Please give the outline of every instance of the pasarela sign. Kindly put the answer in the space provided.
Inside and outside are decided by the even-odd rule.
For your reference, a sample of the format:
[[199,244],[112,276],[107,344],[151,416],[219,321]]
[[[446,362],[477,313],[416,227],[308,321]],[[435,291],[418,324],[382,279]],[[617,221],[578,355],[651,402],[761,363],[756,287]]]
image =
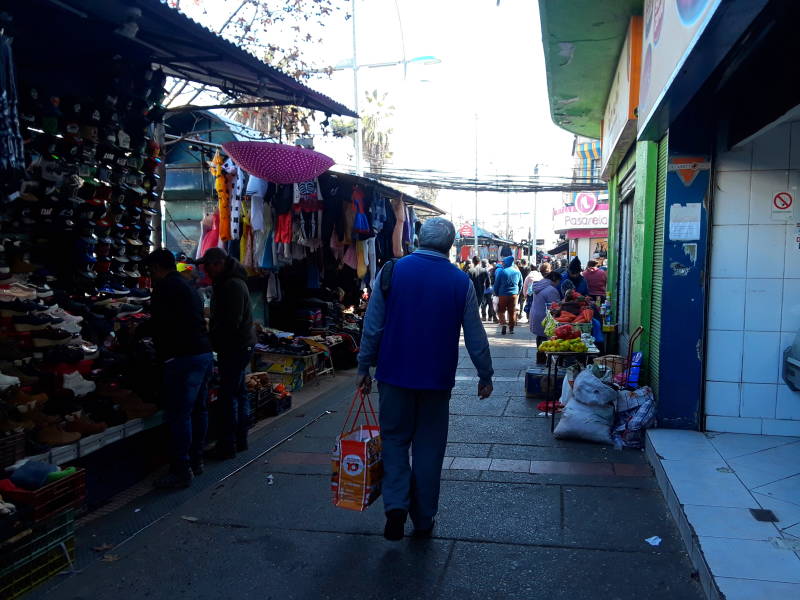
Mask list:
[[608,228],[609,220],[609,205],[604,203],[594,205],[590,212],[585,212],[586,204],[581,204],[580,211],[577,205],[561,207],[553,211],[554,231],[560,233],[577,229],[604,229]]

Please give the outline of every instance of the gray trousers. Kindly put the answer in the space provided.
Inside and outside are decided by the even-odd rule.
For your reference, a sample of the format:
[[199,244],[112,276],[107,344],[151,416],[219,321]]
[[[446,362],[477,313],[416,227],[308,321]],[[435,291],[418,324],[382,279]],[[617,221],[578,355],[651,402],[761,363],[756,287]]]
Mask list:
[[[438,508],[441,472],[448,436],[450,390],[418,390],[398,387],[379,382],[380,404],[380,423],[383,449],[384,477],[382,489],[385,511],[400,509],[408,511],[416,529],[427,529],[431,527]],[[409,447],[413,456],[413,466],[409,464]]]

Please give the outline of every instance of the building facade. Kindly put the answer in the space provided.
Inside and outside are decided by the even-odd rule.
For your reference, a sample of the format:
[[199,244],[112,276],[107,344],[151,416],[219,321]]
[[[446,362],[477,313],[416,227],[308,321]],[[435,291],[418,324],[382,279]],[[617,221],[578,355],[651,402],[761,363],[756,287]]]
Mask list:
[[561,3],[554,0],[540,0],[552,118],[558,125],[579,135],[602,140],[601,176],[609,183],[609,291],[614,299],[616,320],[623,343],[637,326],[645,328],[641,343],[648,379],[658,398],[658,414],[661,427],[800,436],[800,392],[794,391],[784,376],[792,366],[783,357],[800,330],[800,212],[797,198],[800,175],[800,93],[785,85],[779,57],[797,56],[798,43],[791,29],[800,17],[798,4],[787,0],[714,1],[630,0]]

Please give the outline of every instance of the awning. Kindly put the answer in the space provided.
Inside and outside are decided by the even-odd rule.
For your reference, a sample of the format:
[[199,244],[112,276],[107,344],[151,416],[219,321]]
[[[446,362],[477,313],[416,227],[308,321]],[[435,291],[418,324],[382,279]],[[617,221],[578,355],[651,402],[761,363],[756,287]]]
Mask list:
[[15,47],[28,41],[37,45],[43,56],[53,58],[51,42],[62,39],[97,52],[128,48],[163,68],[168,75],[212,86],[233,94],[244,94],[271,101],[275,105],[293,105],[338,115],[358,117],[353,111],[274,68],[159,0],[27,0],[14,3],[5,8],[14,18]]
[[569,242],[565,240],[554,248],[548,251],[548,254],[552,255],[556,255],[568,251],[569,246]]
[[580,158],[587,161],[594,160],[599,160],[601,157],[601,143],[598,141],[594,142],[577,144],[576,153]]

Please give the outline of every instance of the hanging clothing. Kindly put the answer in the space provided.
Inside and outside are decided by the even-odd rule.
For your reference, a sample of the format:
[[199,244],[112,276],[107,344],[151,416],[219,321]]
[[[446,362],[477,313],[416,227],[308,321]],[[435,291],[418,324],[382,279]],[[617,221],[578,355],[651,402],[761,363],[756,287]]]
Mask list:
[[275,229],[275,243],[282,244],[290,244],[292,241],[292,233],[293,235],[292,226],[293,216],[291,212],[280,214],[277,219],[277,223]]
[[13,180],[20,179],[24,174],[25,166],[23,142],[19,127],[18,102],[14,65],[11,44],[13,39],[5,35],[0,35],[0,176],[0,181],[10,184]]
[[396,220],[392,238],[392,250],[395,258],[402,258],[405,254],[403,246],[403,237],[404,227],[406,220],[406,212],[404,202],[400,199],[392,199],[391,203]]
[[372,228],[375,233],[380,233],[387,218],[386,203],[386,199],[374,191],[372,201],[370,205],[370,213],[372,224]]
[[358,277],[363,280],[367,274],[367,269],[366,250],[364,241],[356,241],[357,263],[357,267],[356,269]]
[[202,244],[198,251],[199,257],[202,257],[208,249],[218,247],[220,246],[220,232],[219,228],[220,224],[220,214],[217,209],[212,216],[211,214],[211,222],[210,229],[204,237]]
[[355,214],[352,229],[353,233],[363,236],[369,235],[371,231],[366,215],[365,204],[365,195],[363,190],[359,185],[354,185],[351,196],[351,200],[353,204],[353,211]]
[[250,196],[250,219],[252,228],[256,232],[264,231],[264,206],[265,198],[269,184],[267,181],[251,175],[248,180],[248,184],[246,188],[246,195]]
[[268,302],[278,302],[282,301],[282,290],[278,274],[273,272],[268,275],[266,297]]
[[376,241],[376,237],[370,237],[366,242],[366,253],[368,269],[368,284],[370,289],[374,289],[375,282],[377,274],[377,264]]
[[343,263],[355,270],[359,269],[358,268],[358,255],[355,244],[350,244],[344,254],[343,259]]
[[220,217],[219,232],[220,240],[226,242],[232,239],[231,230],[231,218],[230,189],[228,184],[227,175],[223,167],[224,160],[218,149],[213,158],[209,167],[209,171],[214,178],[214,183],[219,203],[219,213]]

